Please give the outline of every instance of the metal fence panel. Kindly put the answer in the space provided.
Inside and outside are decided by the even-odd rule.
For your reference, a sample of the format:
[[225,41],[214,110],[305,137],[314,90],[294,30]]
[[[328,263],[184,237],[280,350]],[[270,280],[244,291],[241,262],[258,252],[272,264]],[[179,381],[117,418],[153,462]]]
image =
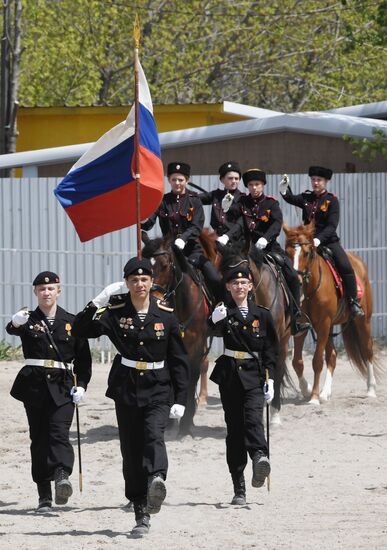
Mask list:
[[[55,178],[0,179],[1,216],[0,227],[0,339],[15,344],[19,342],[6,334],[4,328],[13,313],[22,306],[36,307],[32,292],[31,281],[38,272],[47,269],[58,272],[62,278],[63,293],[59,302],[67,310],[77,313],[104,285],[122,278],[122,267],[127,259],[136,253],[136,233],[133,227],[112,233],[85,243],[80,242],[69,219],[54,196],[53,191],[59,180]],[[356,174],[336,174],[328,188],[339,196],[341,209],[341,220],[339,231],[344,247],[360,255],[368,266],[374,298],[373,333],[378,337],[387,335],[387,228],[385,210],[387,199],[387,173]],[[301,223],[301,212],[279,198],[285,221],[290,225]],[[309,178],[304,174],[290,176],[292,191],[297,193],[309,188]],[[193,178],[193,182],[208,190],[216,189],[219,184],[218,176],[202,176]],[[269,175],[265,193],[278,197],[278,185],[281,175]],[[205,206],[206,224],[209,224],[210,206]],[[158,225],[149,233],[155,237],[159,232]],[[96,345],[107,346],[106,339]],[[285,242],[282,234],[279,242]]]

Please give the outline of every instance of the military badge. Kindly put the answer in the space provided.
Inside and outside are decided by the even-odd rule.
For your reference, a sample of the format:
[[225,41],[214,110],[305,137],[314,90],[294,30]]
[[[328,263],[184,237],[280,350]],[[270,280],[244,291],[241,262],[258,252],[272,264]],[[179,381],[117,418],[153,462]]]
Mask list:
[[189,207],[191,208],[188,208],[188,211],[186,217],[187,221],[192,221],[193,217],[193,213],[194,211],[193,207]]
[[254,333],[255,333],[259,332],[260,322],[258,319],[254,319],[252,323],[252,328]]
[[327,200],[326,199],[320,207],[320,211],[324,212],[328,212],[327,211],[329,207],[329,205],[331,201]]
[[266,210],[263,216],[261,216],[260,220],[266,223],[268,222],[270,217],[271,211],[272,210]]

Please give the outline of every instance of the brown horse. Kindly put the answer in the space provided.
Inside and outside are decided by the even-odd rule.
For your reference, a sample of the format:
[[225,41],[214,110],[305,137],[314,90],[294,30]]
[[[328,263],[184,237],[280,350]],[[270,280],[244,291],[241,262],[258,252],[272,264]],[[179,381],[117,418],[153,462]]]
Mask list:
[[191,368],[188,400],[185,413],[179,424],[179,437],[189,434],[192,435],[193,419],[196,408],[196,388],[202,366],[206,361],[208,351],[207,346],[207,338],[208,330],[207,319],[209,312],[204,292],[201,285],[194,281],[190,274],[190,268],[182,254],[177,258],[178,251],[173,248],[169,239],[165,238],[144,239],[145,245],[142,252],[144,257],[151,258],[154,271],[154,293],[174,307],[184,339],[185,346],[189,355]]
[[253,298],[256,304],[266,307],[270,310],[274,321],[279,342],[279,353],[274,378],[274,387],[275,391],[273,400],[271,404],[271,410],[270,421],[272,425],[281,425],[280,415],[281,403],[281,389],[286,379],[290,383],[286,362],[290,332],[290,310],[288,306],[287,297],[273,260],[264,252],[252,247],[248,255],[243,252],[238,252],[235,246],[223,255],[222,268],[223,272],[227,270],[227,265],[232,265],[244,259],[248,261],[253,277]]
[[[367,378],[367,396],[375,397],[375,383],[373,359],[373,342],[371,332],[372,294],[366,264],[357,256],[349,252],[348,256],[364,291],[361,304],[365,314],[363,317],[350,318],[345,299],[340,298],[334,284],[334,280],[327,262],[318,254],[313,242],[315,228],[313,224],[291,228],[284,225],[283,229],[286,235],[286,250],[302,280],[304,299],[302,305],[302,309],[310,319],[317,338],[313,361],[314,381],[311,389],[304,376],[304,367],[302,352],[306,333],[294,338],[293,366],[298,376],[300,389],[305,398],[310,398],[310,404],[319,404],[330,399],[332,390],[332,379],[336,364],[337,353],[332,338],[332,330],[335,325],[342,325],[341,334],[348,357],[363,377]],[[320,378],[323,367],[324,353],[327,366],[327,372],[323,388],[320,393]]]

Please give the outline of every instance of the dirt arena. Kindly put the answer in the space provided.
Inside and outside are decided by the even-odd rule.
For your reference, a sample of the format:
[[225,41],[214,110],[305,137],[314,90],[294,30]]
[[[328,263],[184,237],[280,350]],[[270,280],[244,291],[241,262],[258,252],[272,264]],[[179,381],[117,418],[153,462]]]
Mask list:
[[[50,515],[38,516],[33,511],[37,503],[36,489],[30,477],[29,442],[24,406],[9,396],[9,390],[21,364],[6,362],[0,364],[0,416],[1,422],[0,465],[0,548],[10,550],[90,549],[95,550],[132,548],[161,550],[206,549],[251,549],[283,550],[387,549],[387,396],[386,379],[379,385],[377,399],[365,398],[365,383],[342,356],[339,360],[333,384],[333,396],[330,402],[316,409],[291,393],[285,400],[282,411],[282,426],[271,432],[271,490],[251,488],[251,464],[247,468],[247,506],[237,508],[230,506],[232,487],[225,460],[225,427],[217,387],[210,383],[209,405],[199,409],[196,417],[195,437],[178,441],[168,438],[170,468],[167,483],[168,495],[160,513],[152,519],[150,532],[147,538],[134,540],[128,535],[134,523],[134,514],[125,508],[119,444],[113,402],[104,396],[109,366],[95,365],[85,404],[81,409],[84,492],[79,494],[76,470],[72,476],[74,493],[67,507],[54,507]],[[310,358],[305,371],[310,382],[312,374]],[[387,367],[387,351],[380,354],[380,361]],[[75,430],[71,436],[75,445]]]

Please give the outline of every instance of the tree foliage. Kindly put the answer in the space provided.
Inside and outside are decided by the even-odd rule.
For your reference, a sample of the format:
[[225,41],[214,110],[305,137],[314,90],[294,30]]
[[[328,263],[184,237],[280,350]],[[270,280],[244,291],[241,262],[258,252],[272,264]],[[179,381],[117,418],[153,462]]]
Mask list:
[[268,0],[264,2],[244,0],[78,0],[24,0],[20,98],[22,105],[55,105],[130,104],[133,100],[132,32],[135,13],[140,17],[142,36],[140,57],[150,85],[153,101],[157,103],[214,102],[229,100],[287,112],[302,110],[318,110],[385,99],[385,79],[386,53],[385,45],[387,2],[371,0]]
[[375,140],[357,138],[346,135],[344,136],[344,140],[354,146],[353,154],[363,160],[369,161],[375,160],[378,155],[380,155],[387,160],[387,134],[381,129],[375,127],[372,131]]

